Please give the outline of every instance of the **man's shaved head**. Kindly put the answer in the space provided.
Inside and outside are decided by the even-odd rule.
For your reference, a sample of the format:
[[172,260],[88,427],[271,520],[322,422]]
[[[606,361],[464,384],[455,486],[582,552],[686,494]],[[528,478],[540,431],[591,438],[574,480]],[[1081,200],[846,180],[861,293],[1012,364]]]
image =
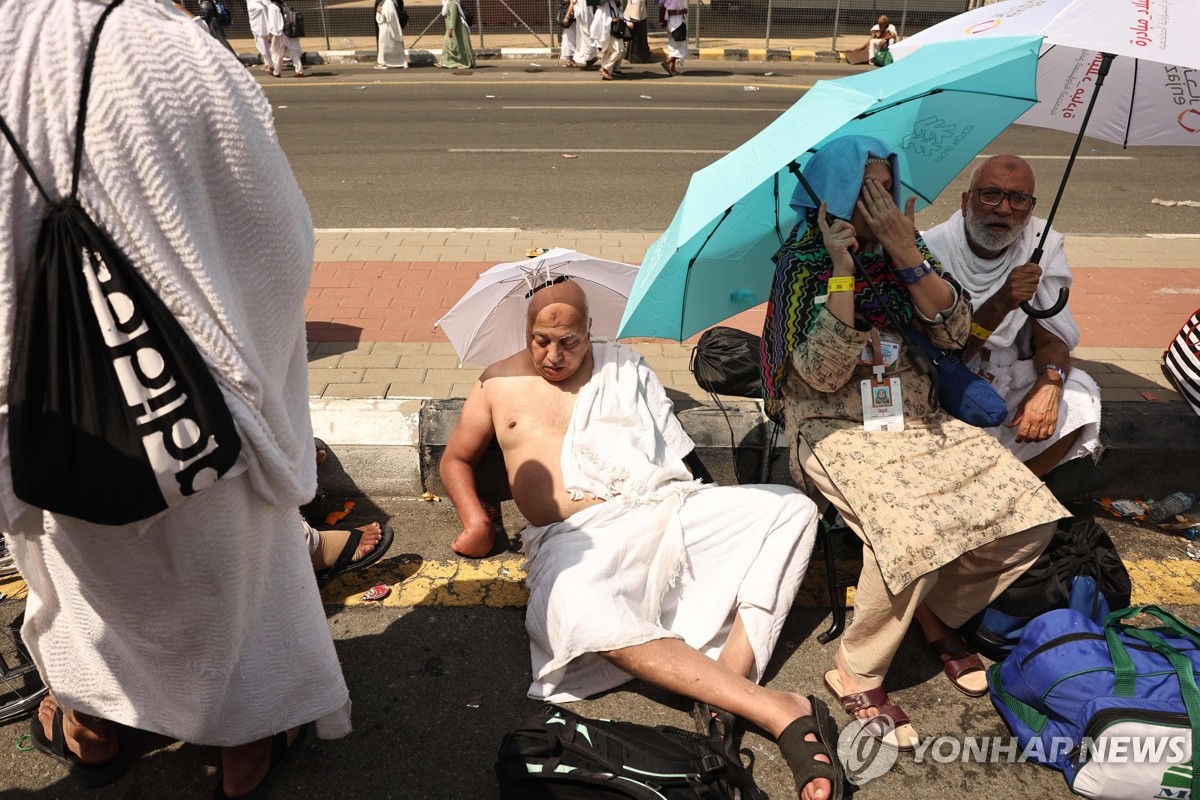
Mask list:
[[586,294],[578,284],[571,280],[563,280],[535,291],[530,301],[527,317],[527,341],[534,368],[546,379],[556,383],[568,380],[586,365],[589,376],[591,360],[590,319]]
[[586,295],[580,286],[575,281],[567,279],[535,291],[530,301],[527,312],[527,325],[531,326],[540,313],[549,306],[557,304],[562,304],[576,309],[585,321],[590,318],[590,313]]

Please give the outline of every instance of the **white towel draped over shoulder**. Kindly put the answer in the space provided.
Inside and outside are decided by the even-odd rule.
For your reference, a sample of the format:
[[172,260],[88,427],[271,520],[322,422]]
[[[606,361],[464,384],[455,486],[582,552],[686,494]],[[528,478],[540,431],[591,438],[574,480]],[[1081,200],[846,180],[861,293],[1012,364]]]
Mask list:
[[[963,215],[960,209],[950,219],[926,232],[923,237],[927,245],[946,270],[969,291],[972,305],[977,308],[1000,289],[1009,273],[1015,268],[1027,263],[1038,243],[1046,220],[1031,216],[1022,234],[998,259],[985,259],[973,254],[967,242]],[[1061,288],[1070,288],[1072,281],[1065,253],[1065,236],[1051,228],[1044,244],[1044,253],[1039,265],[1043,272],[1032,305],[1038,308],[1048,308],[1056,302]],[[988,339],[989,346],[998,349],[1015,343],[1024,355],[1028,355],[1029,318],[1021,309],[1009,313]],[[1059,337],[1071,350],[1079,344],[1079,332],[1068,305],[1061,313],[1038,323]]]
[[695,447],[674,414],[673,407],[657,377],[639,354],[627,347],[608,340],[595,340],[593,344],[593,378],[580,390],[563,444],[562,467],[564,486],[574,500],[588,496],[604,499],[622,495],[627,506],[657,501],[678,488],[672,484],[693,479],[682,459]]

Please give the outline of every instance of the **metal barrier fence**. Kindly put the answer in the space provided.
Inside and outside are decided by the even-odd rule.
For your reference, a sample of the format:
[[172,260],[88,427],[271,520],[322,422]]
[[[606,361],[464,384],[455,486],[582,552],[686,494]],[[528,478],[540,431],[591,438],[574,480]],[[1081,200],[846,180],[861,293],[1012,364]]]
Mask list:
[[[761,48],[783,50],[798,48],[820,51],[843,51],[856,48],[869,38],[870,27],[885,13],[902,38],[989,0],[695,0],[690,6],[688,24],[692,47]],[[557,26],[561,0],[460,0],[477,18],[471,39],[475,48],[558,48],[561,31]],[[373,0],[287,0],[304,18],[306,33],[301,42],[305,50],[375,50],[376,27]],[[407,0],[404,5],[410,17],[404,33],[407,47],[415,49],[440,47],[444,28],[440,18],[441,0]],[[245,41],[252,39],[244,0],[225,0],[233,19],[225,34],[243,52],[254,48]],[[648,0],[651,43],[665,41],[666,33],[657,23],[657,5]],[[198,0],[183,0],[187,7],[198,6]]]

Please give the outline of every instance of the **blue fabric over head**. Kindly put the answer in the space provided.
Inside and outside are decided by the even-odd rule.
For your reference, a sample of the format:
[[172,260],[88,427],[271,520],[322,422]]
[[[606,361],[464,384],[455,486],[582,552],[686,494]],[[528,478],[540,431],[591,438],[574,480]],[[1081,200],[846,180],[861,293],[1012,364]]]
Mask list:
[[899,157],[885,142],[872,137],[852,135],[837,138],[820,147],[802,169],[803,174],[817,196],[817,202],[813,201],[803,184],[798,184],[788,205],[799,214],[799,227],[794,238],[799,239],[807,228],[807,211],[819,208],[819,200],[824,200],[830,213],[839,218],[849,221],[861,190],[866,162],[869,157],[886,158],[891,166],[893,185],[892,193],[894,202],[902,211]]

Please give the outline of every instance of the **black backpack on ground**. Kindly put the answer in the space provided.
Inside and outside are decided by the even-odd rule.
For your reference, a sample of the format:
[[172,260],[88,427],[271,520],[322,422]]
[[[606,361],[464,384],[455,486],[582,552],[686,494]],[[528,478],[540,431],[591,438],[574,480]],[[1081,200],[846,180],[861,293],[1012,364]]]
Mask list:
[[1131,579],[1111,538],[1095,520],[1071,517],[1060,521],[1047,548],[1033,565],[986,608],[970,620],[962,629],[963,635],[979,652],[996,661],[1003,660],[1019,641],[1026,624],[1039,615],[1055,609],[1073,608],[1102,625],[1109,612],[1128,607],[1131,599]]
[[10,449],[14,494],[29,505],[104,525],[127,524],[153,516],[213,483],[236,463],[242,444],[220,388],[186,331],[108,234],[94,222],[78,198],[88,97],[97,42],[106,19],[123,0],[114,0],[101,15],[87,49],[76,128],[70,191],[65,198],[54,198],[42,183],[8,125],[0,118],[0,128],[46,205],[32,256],[19,279],[8,384]]
[[502,800],[593,800],[626,798],[640,800],[765,800],[765,796],[753,783],[750,773],[741,763],[732,764],[722,755],[720,742],[669,726],[650,727],[627,722],[588,719],[548,703],[515,731],[504,736],[495,766]]
[[699,387],[712,393],[759,399],[763,397],[761,371],[761,339],[756,335],[729,327],[717,326],[702,334],[692,352],[690,367]]

